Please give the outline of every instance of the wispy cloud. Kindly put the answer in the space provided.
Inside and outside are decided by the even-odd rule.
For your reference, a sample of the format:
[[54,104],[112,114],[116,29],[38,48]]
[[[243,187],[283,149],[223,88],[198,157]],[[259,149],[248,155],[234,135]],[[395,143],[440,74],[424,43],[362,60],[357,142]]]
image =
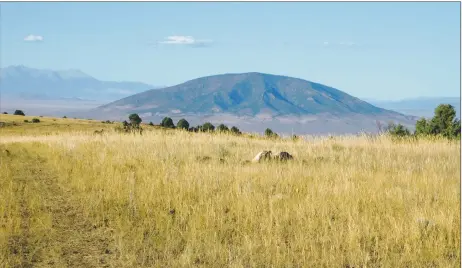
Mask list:
[[212,40],[204,39],[195,39],[194,37],[190,36],[169,36],[165,38],[165,40],[159,42],[159,44],[178,45],[182,45],[200,47],[206,46],[212,43],[213,42]]
[[44,40],[44,37],[40,35],[35,35],[31,34],[29,35],[25,37],[24,36],[24,41],[29,42],[40,42]]

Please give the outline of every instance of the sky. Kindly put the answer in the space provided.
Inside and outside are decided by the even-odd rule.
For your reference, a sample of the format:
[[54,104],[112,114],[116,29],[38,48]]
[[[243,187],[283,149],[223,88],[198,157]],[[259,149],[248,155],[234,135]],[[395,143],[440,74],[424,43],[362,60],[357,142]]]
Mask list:
[[101,80],[116,81],[139,81],[158,86],[170,86],[203,76],[227,73],[259,72],[296,77],[334,87],[356,97],[379,100],[394,100],[418,97],[460,96],[460,2],[241,2],[195,2],[61,2],[17,3],[1,3],[0,34],[0,66],[20,65],[55,70],[78,69]]

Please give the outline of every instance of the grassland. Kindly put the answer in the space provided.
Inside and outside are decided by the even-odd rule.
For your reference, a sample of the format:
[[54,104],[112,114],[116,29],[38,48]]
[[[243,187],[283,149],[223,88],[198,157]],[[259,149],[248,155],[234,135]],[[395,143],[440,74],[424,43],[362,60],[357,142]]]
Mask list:
[[[385,136],[374,138],[364,136],[302,139],[297,141],[280,139],[274,140],[222,134],[194,133],[147,128],[143,135],[129,135],[113,132],[114,125],[85,120],[43,118],[41,124],[22,123],[23,116],[0,115],[0,122],[19,122],[0,129],[0,267],[460,267],[460,142],[441,139],[428,139],[395,141]],[[296,160],[286,163],[243,164],[260,150],[289,151]],[[102,128],[108,130],[102,135],[93,135],[93,131]]]

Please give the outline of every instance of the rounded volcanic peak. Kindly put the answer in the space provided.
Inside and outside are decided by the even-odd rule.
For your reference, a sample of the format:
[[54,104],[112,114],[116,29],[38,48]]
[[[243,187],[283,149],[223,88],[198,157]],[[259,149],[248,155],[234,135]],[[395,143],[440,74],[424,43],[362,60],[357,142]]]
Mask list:
[[370,115],[383,113],[385,110],[374,106],[337,89],[317,83],[297,78],[256,72],[249,72],[245,73],[231,73],[214,75],[191,80],[178,85],[158,90],[151,90],[125,98],[107,105],[104,107],[134,107],[139,112],[151,112],[168,113],[172,110],[179,110],[184,113],[197,114],[205,114],[224,113],[254,115],[269,112],[275,115],[300,115],[325,113],[330,114],[346,114],[353,113]]

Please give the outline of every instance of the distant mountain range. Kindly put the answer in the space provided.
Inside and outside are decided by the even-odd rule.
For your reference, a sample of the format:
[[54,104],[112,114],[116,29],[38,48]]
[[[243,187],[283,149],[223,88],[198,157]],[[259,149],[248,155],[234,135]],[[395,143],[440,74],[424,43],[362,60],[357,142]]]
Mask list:
[[55,71],[30,68],[21,66],[12,66],[0,69],[0,86],[2,98],[26,100],[82,100],[103,101],[107,102],[147,90],[155,88],[154,86],[148,84],[137,82],[120,82],[102,81],[97,79],[78,70]]

